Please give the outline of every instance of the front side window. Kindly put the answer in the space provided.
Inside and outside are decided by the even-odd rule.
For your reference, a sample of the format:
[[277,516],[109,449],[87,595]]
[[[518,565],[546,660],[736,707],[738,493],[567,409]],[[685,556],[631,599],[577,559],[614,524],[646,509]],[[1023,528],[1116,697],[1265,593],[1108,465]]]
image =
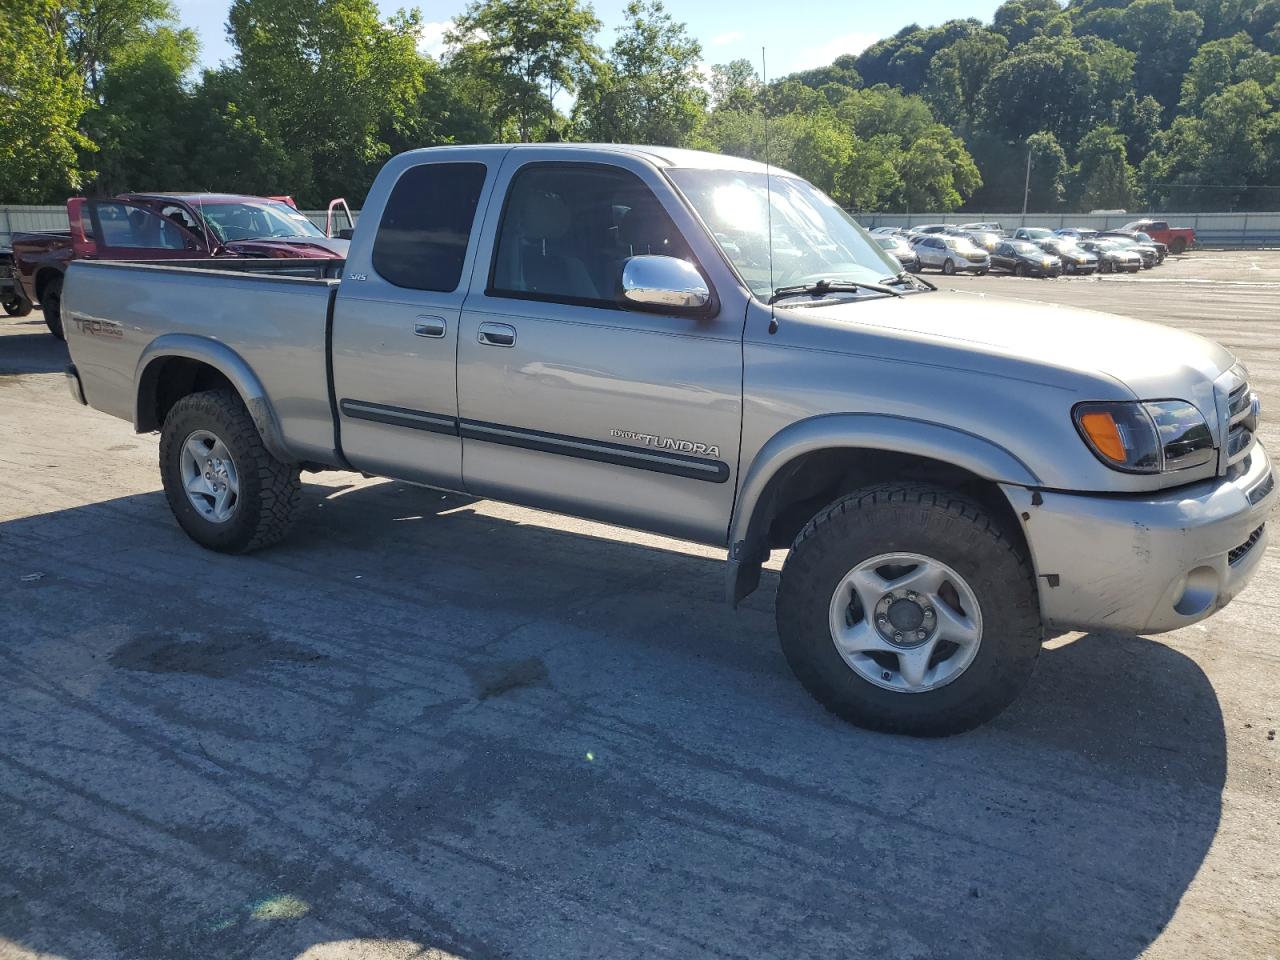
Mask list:
[[667,172],[700,216],[731,263],[756,296],[767,301],[777,288],[829,279],[877,283],[900,273],[901,265],[882,250],[858,224],[830,198],[805,181],[789,176],[737,171],[678,168]]
[[616,294],[624,260],[636,255],[665,255],[694,262],[688,245],[656,197],[637,176],[621,168],[603,165],[548,164],[527,166],[513,178],[505,206],[492,273],[490,294],[501,296],[562,301],[612,307],[616,305]]
[[373,268],[379,275],[398,287],[451,293],[458,287],[487,169],[484,164],[472,163],[430,163],[412,167],[401,175],[388,198],[375,238],[372,253]]

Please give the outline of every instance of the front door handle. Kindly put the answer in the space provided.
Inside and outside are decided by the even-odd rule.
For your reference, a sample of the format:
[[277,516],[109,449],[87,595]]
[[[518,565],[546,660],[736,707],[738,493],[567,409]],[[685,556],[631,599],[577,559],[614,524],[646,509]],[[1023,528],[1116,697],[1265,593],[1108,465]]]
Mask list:
[[506,324],[490,322],[485,322],[479,325],[478,336],[479,343],[486,345],[509,347],[514,345],[516,338],[516,331],[514,327]]
[[414,328],[414,335],[429,338],[441,338],[445,336],[446,328],[446,321],[442,318],[430,316],[420,316],[415,319]]

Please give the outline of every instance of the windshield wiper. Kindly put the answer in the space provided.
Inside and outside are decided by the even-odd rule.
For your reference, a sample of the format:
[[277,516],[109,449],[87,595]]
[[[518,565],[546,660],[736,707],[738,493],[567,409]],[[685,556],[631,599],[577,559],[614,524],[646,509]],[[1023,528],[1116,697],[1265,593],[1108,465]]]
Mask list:
[[866,290],[901,298],[901,293],[881,284],[844,280],[836,280],[824,278],[812,283],[778,287],[774,291],[769,303],[774,303],[781,299],[792,296],[811,295],[821,296],[829,292],[856,292],[860,290]]
[[904,270],[894,276],[881,279],[880,284],[897,283],[909,283],[921,285],[930,290],[937,290],[938,288],[928,280],[920,276]]

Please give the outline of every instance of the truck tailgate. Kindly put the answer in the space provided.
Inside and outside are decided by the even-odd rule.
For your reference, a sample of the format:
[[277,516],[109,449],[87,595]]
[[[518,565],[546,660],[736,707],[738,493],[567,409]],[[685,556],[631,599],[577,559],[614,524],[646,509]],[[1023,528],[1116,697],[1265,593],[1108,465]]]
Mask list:
[[[334,431],[329,400],[326,348],[326,323],[337,280],[245,272],[245,268],[205,269],[173,264],[144,264],[85,260],[73,262],[68,271],[62,299],[63,324],[71,357],[79,373],[88,405],[137,424],[135,409],[142,362],[151,357],[149,350],[170,345],[164,352],[179,356],[195,337],[228,347],[256,376],[272,400],[285,446],[298,459],[328,459],[334,449]],[[298,267],[300,261],[262,261],[262,269]]]

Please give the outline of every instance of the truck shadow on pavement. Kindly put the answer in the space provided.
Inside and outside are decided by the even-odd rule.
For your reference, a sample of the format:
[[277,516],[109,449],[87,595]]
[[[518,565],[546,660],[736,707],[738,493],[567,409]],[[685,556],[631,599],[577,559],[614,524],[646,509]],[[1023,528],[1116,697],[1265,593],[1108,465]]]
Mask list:
[[341,490],[309,485],[307,515],[286,545],[246,558],[200,551],[174,525],[158,492],[0,524],[0,723],[0,947],[80,960],[126,958],[654,957],[1135,958],[1159,935],[1204,859],[1218,827],[1225,774],[1224,724],[1213,689],[1196,664],[1163,643],[1097,634],[1047,646],[1031,689],[1000,719],[964,737],[926,742],[867,733],[833,720],[792,679],[773,636],[772,573],[743,611],[721,606],[722,564],[690,551],[618,541],[600,526],[572,530],[489,516],[462,499],[385,482]]
[[[69,356],[65,343],[51,336],[42,317],[37,313],[24,318],[6,318],[0,319],[6,333],[0,338],[0,377],[38,373],[62,372],[69,361]],[[11,329],[22,331],[17,333],[10,333]]]

